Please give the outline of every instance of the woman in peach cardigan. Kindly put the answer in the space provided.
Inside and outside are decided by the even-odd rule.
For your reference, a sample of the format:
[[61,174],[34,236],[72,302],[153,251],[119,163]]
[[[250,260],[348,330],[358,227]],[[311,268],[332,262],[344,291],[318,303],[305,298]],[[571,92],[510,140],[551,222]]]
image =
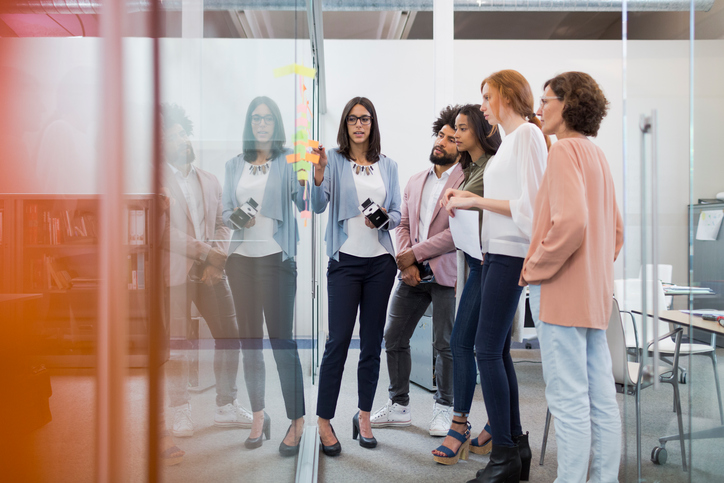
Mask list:
[[[577,482],[588,481],[617,482],[620,456],[621,424],[606,336],[606,330],[612,305],[614,261],[623,245],[623,225],[616,201],[614,184],[608,164],[602,150],[587,138],[596,136],[601,122],[607,111],[608,102],[595,80],[585,73],[566,72],[547,81],[538,114],[545,134],[558,137],[549,152],[547,167],[535,204],[531,244],[523,266],[520,285],[530,285],[530,306],[540,342],[547,403],[554,418],[558,451],[558,482]],[[588,456],[593,446],[593,460],[588,474]]]

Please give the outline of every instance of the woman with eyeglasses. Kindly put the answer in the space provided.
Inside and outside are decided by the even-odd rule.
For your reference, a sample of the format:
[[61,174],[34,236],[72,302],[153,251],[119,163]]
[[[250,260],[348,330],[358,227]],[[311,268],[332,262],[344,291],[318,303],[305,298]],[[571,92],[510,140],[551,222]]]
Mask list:
[[241,344],[245,381],[253,413],[251,433],[244,444],[249,449],[260,447],[264,437],[270,438],[270,418],[265,412],[265,364],[263,355],[264,321],[266,325],[280,381],[287,416],[292,422],[278,450],[284,456],[293,456],[298,452],[304,424],[305,409],[302,370],[293,333],[294,308],[297,272],[295,259],[298,236],[294,205],[300,210],[304,209],[303,192],[292,166],[284,157],[292,151],[284,148],[285,134],[280,111],[275,102],[266,96],[253,99],[247,111],[243,137],[243,152],[226,163],[225,182],[223,193],[223,220],[233,231],[226,267],[226,272],[234,299]]
[[[358,411],[353,418],[353,438],[360,437],[359,445],[366,448],[374,448],[377,444],[370,427],[370,414],[379,376],[380,356],[388,302],[397,270],[390,231],[399,224],[401,217],[401,199],[396,162],[381,154],[379,129],[374,106],[368,98],[354,97],[344,108],[337,135],[338,148],[327,151],[323,146],[312,151],[320,157],[315,169],[311,199],[313,210],[318,214],[329,208],[326,243],[329,259],[327,277],[329,334],[320,368],[317,411],[319,432],[323,451],[327,456],[335,456],[341,453],[341,445],[331,425],[337,404],[344,367],[358,312],[360,321],[360,354],[358,368]],[[361,212],[362,204],[375,212],[368,217]]]
[[[556,136],[557,141],[550,150],[547,169],[535,203],[533,234],[520,279],[522,285],[529,284],[531,312],[540,342],[546,401],[555,421],[558,455],[557,482],[595,481],[606,482],[618,481],[621,446],[621,422],[606,335],[612,305],[614,262],[623,244],[623,221],[617,206],[615,188],[609,165],[602,150],[588,138],[596,136],[608,108],[608,101],[596,81],[586,73],[566,72],[546,81],[538,113],[544,133]],[[593,445],[594,451],[589,470],[589,452]]]
[[[483,101],[480,108],[490,125],[500,125],[506,134],[493,160],[487,165],[484,175],[485,198],[466,191],[449,190],[442,201],[452,217],[456,209],[476,208],[483,211],[481,242],[484,261],[481,277],[481,300],[475,346],[485,405],[492,430],[492,450],[489,463],[472,482],[514,482],[528,479],[531,456],[527,438],[522,431],[518,400],[518,385],[510,350],[513,321],[522,290],[518,282],[531,237],[534,202],[546,167],[547,147],[549,142],[542,132],[534,110],[534,102],[530,85],[521,74],[513,70],[502,70],[483,80],[481,87]],[[468,422],[453,419],[453,428],[460,433],[466,429]]]

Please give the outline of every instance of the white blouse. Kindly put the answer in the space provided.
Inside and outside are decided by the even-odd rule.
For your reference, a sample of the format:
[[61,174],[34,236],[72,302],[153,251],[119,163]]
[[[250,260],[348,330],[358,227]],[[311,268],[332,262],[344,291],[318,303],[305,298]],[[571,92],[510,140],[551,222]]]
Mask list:
[[[258,258],[282,252],[281,246],[273,239],[275,220],[262,215],[261,211],[266,187],[271,169],[267,169],[265,174],[258,165],[256,174],[252,174],[253,165],[247,162],[245,166],[236,189],[236,198],[241,206],[251,197],[258,204],[255,224],[250,228],[244,228],[241,242],[234,253],[247,257]],[[266,165],[270,165],[271,161],[267,161]]]
[[528,250],[532,233],[532,223],[534,202],[547,164],[547,149],[542,130],[533,124],[526,122],[510,133],[506,135],[495,156],[488,162],[484,175],[485,198],[500,200],[510,200],[511,217],[484,210],[481,237],[482,252],[525,258]]
[[[360,214],[353,218],[347,220],[347,232],[348,238],[340,248],[340,252],[358,257],[369,258],[380,256],[388,253],[379,241],[377,230],[369,228],[365,223],[365,218],[360,210]],[[371,166],[371,173],[367,174],[366,170],[361,169],[358,174],[354,164],[351,164],[359,205],[368,198],[382,207],[386,197],[386,191],[379,167],[375,164]]]

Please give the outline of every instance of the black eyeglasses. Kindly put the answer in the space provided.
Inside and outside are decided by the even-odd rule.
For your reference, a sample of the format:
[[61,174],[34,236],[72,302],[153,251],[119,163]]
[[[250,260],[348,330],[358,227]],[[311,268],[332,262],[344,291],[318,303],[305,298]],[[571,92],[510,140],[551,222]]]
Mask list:
[[262,119],[266,125],[270,125],[275,123],[275,118],[271,115],[262,116],[258,115],[252,115],[251,120],[252,124],[257,125],[261,123]]
[[362,125],[368,125],[371,123],[372,117],[367,115],[358,117],[359,116],[350,115],[348,116],[347,117],[347,123],[350,125],[355,125],[359,119]]

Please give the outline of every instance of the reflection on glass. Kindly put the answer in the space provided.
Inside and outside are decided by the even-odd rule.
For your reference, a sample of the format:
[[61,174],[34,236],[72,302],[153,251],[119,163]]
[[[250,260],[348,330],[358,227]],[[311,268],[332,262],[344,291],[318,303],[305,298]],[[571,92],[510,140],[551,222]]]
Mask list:
[[293,421],[278,449],[283,456],[293,456],[298,452],[305,412],[302,370],[293,333],[294,307],[297,284],[296,259],[298,232],[294,209],[304,210],[303,185],[298,181],[292,164],[287,163],[286,156],[293,151],[284,148],[286,138],[280,110],[275,102],[267,97],[256,97],[248,107],[243,132],[243,152],[226,163],[223,202],[224,221],[234,230],[228,252],[226,271],[234,298],[243,359],[244,375],[253,414],[252,430],[244,445],[251,449],[261,446],[264,438],[269,439],[271,420],[265,410],[264,322],[267,330],[279,377],[287,418]]
[[[221,185],[213,174],[192,165],[196,155],[189,140],[193,127],[182,106],[165,104],[163,108],[163,151],[165,162],[162,192],[165,196],[165,207],[168,213],[163,236],[164,246],[168,250],[163,273],[166,288],[167,307],[170,324],[168,331],[180,330],[186,334],[191,323],[192,302],[207,324],[215,341],[214,360],[213,365],[216,384],[216,409],[214,415],[214,425],[222,427],[251,427],[251,414],[239,405],[236,399],[236,379],[239,362],[239,346],[233,298],[224,271],[230,231],[222,222]],[[172,436],[191,437],[195,430],[189,394],[189,366],[187,356],[183,355],[177,360],[171,359],[166,368],[169,403],[173,409]],[[180,462],[178,451],[161,454],[166,463]],[[192,349],[190,340],[182,340],[181,349]]]

